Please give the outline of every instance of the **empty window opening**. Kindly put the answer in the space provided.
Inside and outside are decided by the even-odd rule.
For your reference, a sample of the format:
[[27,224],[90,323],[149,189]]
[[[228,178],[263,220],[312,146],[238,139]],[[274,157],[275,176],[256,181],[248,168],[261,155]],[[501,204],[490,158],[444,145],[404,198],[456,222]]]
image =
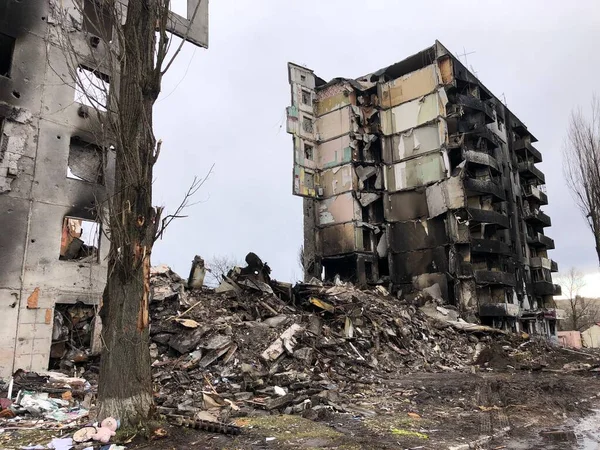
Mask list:
[[75,90],[75,101],[81,104],[89,106],[101,111],[106,111],[110,81],[108,76],[99,71],[88,68],[84,66],[79,66],[76,71]]
[[303,121],[302,126],[304,131],[308,133],[313,133],[313,126],[312,119],[308,117],[303,117]]
[[13,55],[15,40],[14,38],[3,33],[0,33],[0,76],[10,77]]
[[310,106],[312,105],[311,93],[307,91],[303,90],[302,91],[302,100],[301,98],[302,104],[304,104]]
[[67,178],[75,179],[99,184],[103,184],[103,151],[99,146],[92,144],[86,142],[77,137],[72,137],[70,143],[67,173]]
[[94,331],[96,312],[94,307],[80,302],[73,304],[56,304],[54,310],[54,316],[49,363],[49,370],[70,370],[79,365],[83,365],[89,361],[95,335]]
[[312,161],[314,161],[314,148],[312,145],[304,144],[304,155],[305,159]]
[[84,31],[99,37],[108,42],[112,41],[113,22],[114,12],[109,5],[105,4],[104,0],[83,0],[83,23],[82,27]]
[[365,272],[365,277],[367,281],[367,282],[371,282],[375,281],[373,278],[373,266],[372,262],[367,262],[367,260],[364,264]]
[[303,74],[301,74],[300,77],[301,81],[304,81],[302,82],[306,81],[306,76]]
[[169,3],[169,10],[174,13],[184,18],[188,18],[188,15],[187,0],[171,0]]
[[63,222],[60,253],[59,260],[75,260],[81,262],[97,262],[98,258],[98,251],[100,235],[100,223],[75,217],[65,217]]
[[372,251],[371,233],[369,229],[364,229],[364,227],[362,231],[363,239],[363,250],[366,251]]
[[335,276],[338,275],[342,281],[349,281],[353,283],[357,281],[357,265],[356,256],[352,255],[333,258],[327,258],[323,260],[324,276],[324,281],[330,281],[334,280]]

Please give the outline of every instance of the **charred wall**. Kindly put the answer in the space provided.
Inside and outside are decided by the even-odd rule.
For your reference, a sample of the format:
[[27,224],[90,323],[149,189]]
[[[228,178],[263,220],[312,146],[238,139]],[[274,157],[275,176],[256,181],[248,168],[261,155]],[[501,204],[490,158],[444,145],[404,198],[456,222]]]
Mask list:
[[[68,80],[69,68],[63,51],[55,44],[59,20],[49,1],[36,2],[7,0],[0,5],[0,32],[13,38],[14,44],[10,57],[10,72],[0,76],[0,119],[3,125],[0,140],[0,227],[4,230],[0,242],[0,376],[5,376],[17,368],[39,370],[47,368],[50,349],[55,304],[82,302],[90,304],[98,303],[104,285],[108,242],[100,232],[97,237],[98,257],[92,262],[61,260],[60,254],[66,216],[97,221],[96,210],[112,187],[112,172],[114,168],[114,154],[108,150],[106,156],[106,177],[100,182],[89,182],[68,176],[70,148],[73,137],[83,137],[93,141],[98,125],[93,116],[81,117],[72,82]],[[87,48],[88,35],[75,25],[69,36],[80,48]],[[82,23],[75,10],[71,5],[73,23]],[[69,9],[69,2],[62,1],[62,6]]]

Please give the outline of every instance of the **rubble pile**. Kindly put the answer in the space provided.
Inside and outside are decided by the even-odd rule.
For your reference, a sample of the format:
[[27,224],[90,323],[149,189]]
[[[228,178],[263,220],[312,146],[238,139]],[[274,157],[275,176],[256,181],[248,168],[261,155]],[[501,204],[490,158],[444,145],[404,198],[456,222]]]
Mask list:
[[216,290],[202,289],[187,290],[185,281],[164,265],[152,271],[151,333],[154,380],[157,386],[156,402],[163,413],[193,415],[207,410],[226,420],[223,414],[238,413],[239,408],[309,414],[325,407],[343,411],[350,410],[350,399],[365,387],[410,371],[445,371],[468,370],[491,333],[504,333],[499,330],[459,321],[457,312],[434,305],[429,305],[433,312],[427,315],[417,307],[390,296],[385,289],[361,290],[350,284],[338,283],[328,287],[318,282],[292,286],[270,280],[267,271],[235,268]]

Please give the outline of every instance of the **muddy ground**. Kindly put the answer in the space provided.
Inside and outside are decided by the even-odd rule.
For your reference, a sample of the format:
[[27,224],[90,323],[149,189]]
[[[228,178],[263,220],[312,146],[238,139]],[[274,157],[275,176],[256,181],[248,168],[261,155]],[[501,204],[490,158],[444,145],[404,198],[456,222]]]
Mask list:
[[[297,416],[270,415],[259,411],[249,416],[233,419],[244,430],[242,434],[234,437],[175,427],[166,427],[167,437],[150,440],[137,436],[131,440],[125,436],[121,438],[129,449],[276,449],[394,449],[403,448],[436,449],[489,448],[579,448],[572,433],[564,433],[565,425],[576,423],[593,412],[593,408],[600,406],[600,379],[589,372],[579,375],[540,371],[534,372],[517,371],[500,373],[483,371],[479,373],[420,373],[382,381],[375,385],[365,385],[355,399],[356,414],[325,413],[311,420]],[[21,448],[24,444],[49,443],[49,437],[59,433],[11,433],[7,431],[0,434],[0,448]]]
[[[387,381],[378,386],[364,386],[363,396],[357,396],[356,406],[366,411],[374,411],[374,415],[364,418],[347,414],[330,414],[312,421],[294,416],[261,416],[236,419],[237,423],[245,427],[245,433],[235,438],[191,431],[171,430],[171,437],[162,441],[140,443],[135,448],[172,449],[197,448],[224,449],[316,449],[320,448],[341,449],[388,449],[409,448],[432,449],[469,448],[532,448],[534,443],[561,448],[577,448],[570,434],[553,432],[568,423],[577,421],[591,413],[596,404],[596,397],[600,392],[600,380],[595,377],[542,372],[532,373],[515,372],[511,373],[464,374],[458,373],[415,374]],[[532,447],[522,446],[528,442],[532,443]]]

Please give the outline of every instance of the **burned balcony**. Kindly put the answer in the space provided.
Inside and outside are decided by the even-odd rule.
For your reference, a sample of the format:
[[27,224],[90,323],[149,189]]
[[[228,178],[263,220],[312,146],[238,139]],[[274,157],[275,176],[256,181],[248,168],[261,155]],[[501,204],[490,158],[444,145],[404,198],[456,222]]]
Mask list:
[[510,303],[488,303],[479,305],[479,317],[516,317],[519,315],[520,309],[519,305],[514,304]]
[[532,247],[544,247],[548,249],[554,249],[555,247],[554,240],[543,234],[538,232],[532,235],[527,235],[527,243]]
[[501,241],[492,239],[471,239],[471,253],[482,253],[505,254],[509,254],[510,250],[509,246],[505,243]]
[[487,194],[492,196],[495,201],[505,201],[506,197],[503,189],[501,185],[491,180],[470,178],[465,178],[464,182],[464,186],[467,191],[467,195],[470,196]]
[[538,163],[542,162],[542,156],[540,152],[532,145],[529,138],[519,139],[513,143],[513,149],[517,154],[521,155],[527,159],[531,155],[533,162]]
[[548,205],[548,199],[547,195],[543,190],[545,187],[545,185],[538,186],[532,185],[524,185],[522,188],[523,196],[529,200],[537,201],[541,205]]
[[545,184],[545,176],[539,169],[535,167],[535,163],[532,161],[523,161],[518,163],[518,169],[521,176],[526,179],[535,179],[540,180],[541,184]]
[[561,286],[557,284],[553,284],[552,282],[548,281],[538,281],[532,283],[533,291],[535,295],[544,296],[557,296],[562,294]]
[[482,285],[499,285],[515,287],[516,283],[514,274],[501,271],[493,270],[474,270],[474,277],[477,284]]
[[558,272],[558,264],[554,261],[548,258],[542,257],[530,257],[530,267],[538,269],[546,269],[552,272]]
[[467,217],[463,218],[470,221],[489,224],[494,224],[502,228],[509,228],[509,218],[503,214],[491,210],[487,210],[472,208],[467,208]]
[[500,173],[500,168],[498,162],[494,157],[487,153],[474,150],[465,150],[464,153],[464,158],[467,163],[473,165],[489,167],[491,169],[496,173]]
[[543,227],[547,227],[551,226],[551,221],[550,217],[539,210],[534,210],[530,211],[526,211],[523,215],[524,220],[532,224],[538,225]]
[[484,113],[485,119],[485,123],[487,124],[495,122],[495,117],[493,108],[489,105],[481,100],[473,96],[460,94],[456,94],[454,100],[455,104],[471,110]]

